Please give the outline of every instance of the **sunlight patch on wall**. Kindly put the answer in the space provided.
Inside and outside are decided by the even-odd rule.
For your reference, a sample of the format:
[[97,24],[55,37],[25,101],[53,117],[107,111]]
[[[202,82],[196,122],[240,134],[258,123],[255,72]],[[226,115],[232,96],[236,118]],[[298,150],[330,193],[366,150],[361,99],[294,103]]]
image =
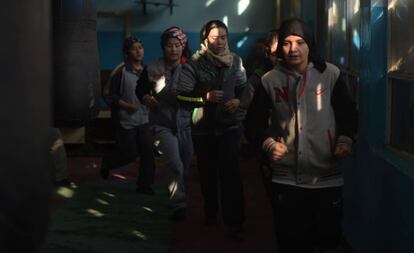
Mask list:
[[333,12],[332,8],[333,9],[331,5],[328,10],[328,26],[330,30],[334,25]]
[[237,48],[241,48],[248,39],[248,36],[244,36],[242,39],[237,42]]
[[333,1],[332,6],[332,15],[335,17],[339,16],[338,15],[338,9],[335,1],[334,3]]
[[[380,2],[377,0],[375,2],[374,0],[373,4],[371,0],[372,6],[373,7],[377,8],[375,7],[381,7],[382,3],[378,3]],[[383,2],[382,0],[381,2]]]
[[132,233],[133,235],[143,240],[147,240],[148,239],[146,235],[139,231],[135,230],[133,230]]
[[243,14],[244,12],[248,7],[250,3],[250,0],[239,0],[238,5],[238,14],[239,16]]
[[90,214],[96,217],[100,217],[99,218],[104,216],[105,215],[101,212],[97,210],[93,209],[87,209],[86,211]]
[[360,37],[358,32],[355,28],[353,31],[352,38],[353,36],[352,40],[355,47],[359,50],[360,48]]
[[216,0],[208,0],[207,2],[206,0],[205,6],[208,7]]
[[381,12],[375,20],[374,22],[376,22],[381,19],[384,15],[384,11],[381,11]]
[[388,10],[390,10],[395,9],[397,2],[397,0],[392,0],[388,5]]
[[342,24],[341,28],[343,32],[346,32],[346,20],[344,17],[342,20]]
[[403,58],[399,58],[401,59],[398,59],[395,63],[391,65],[388,71],[391,72],[398,71],[400,68],[403,62]]
[[329,6],[328,15],[328,26],[329,28],[333,28],[338,22],[338,10],[337,6],[335,2],[334,1],[330,7]]
[[222,21],[228,28],[228,16],[224,16]]
[[354,15],[358,13],[360,9],[360,2],[359,0],[355,0],[353,7],[353,13]]

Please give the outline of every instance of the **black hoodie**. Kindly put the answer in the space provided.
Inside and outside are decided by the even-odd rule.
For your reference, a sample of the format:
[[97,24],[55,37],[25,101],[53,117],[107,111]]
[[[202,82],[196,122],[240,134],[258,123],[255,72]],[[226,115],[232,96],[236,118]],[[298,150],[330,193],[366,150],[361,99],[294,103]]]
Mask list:
[[307,44],[309,48],[309,60],[313,63],[315,67],[318,71],[323,72],[326,68],[326,64],[323,58],[319,55],[312,30],[301,20],[296,18],[292,18],[284,21],[281,26],[279,34],[279,41],[276,53],[279,58],[283,59],[283,42],[285,38],[291,35],[299,36],[304,39]]

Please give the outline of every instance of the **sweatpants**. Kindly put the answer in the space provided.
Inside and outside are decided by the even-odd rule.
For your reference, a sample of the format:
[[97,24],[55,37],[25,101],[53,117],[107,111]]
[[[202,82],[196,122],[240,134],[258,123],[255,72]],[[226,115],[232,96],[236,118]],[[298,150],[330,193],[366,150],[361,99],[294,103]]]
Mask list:
[[155,125],[154,128],[154,139],[160,141],[159,148],[162,153],[162,156],[168,178],[169,204],[172,210],[182,209],[187,207],[185,199],[186,198],[185,189],[185,176],[187,173],[193,154],[193,147],[190,128],[176,131],[166,127]]

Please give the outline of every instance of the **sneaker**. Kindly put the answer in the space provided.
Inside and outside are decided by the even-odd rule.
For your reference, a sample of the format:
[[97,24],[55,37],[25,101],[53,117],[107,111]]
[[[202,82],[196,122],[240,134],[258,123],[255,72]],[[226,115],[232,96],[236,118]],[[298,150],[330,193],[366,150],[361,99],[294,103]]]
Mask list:
[[147,186],[145,187],[141,186],[137,186],[136,191],[138,193],[148,195],[154,195],[155,193],[153,189],[151,188],[153,187]]
[[177,222],[181,222],[185,220],[186,218],[186,210],[185,208],[181,208],[176,210],[175,210],[171,216],[170,215],[170,219]]

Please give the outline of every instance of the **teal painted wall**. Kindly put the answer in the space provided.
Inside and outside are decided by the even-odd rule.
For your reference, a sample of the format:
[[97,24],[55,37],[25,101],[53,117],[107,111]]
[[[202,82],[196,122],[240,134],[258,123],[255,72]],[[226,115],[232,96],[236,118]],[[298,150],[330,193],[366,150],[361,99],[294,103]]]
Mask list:
[[[353,68],[359,72],[358,102],[359,106],[359,132],[354,154],[344,162],[343,167],[345,184],[343,188],[344,206],[344,214],[343,227],[345,236],[357,253],[414,253],[414,163],[403,158],[387,147],[387,135],[389,120],[387,116],[387,102],[389,91],[387,85],[387,75],[388,39],[387,35],[388,23],[388,0],[360,0],[361,21],[358,36],[353,36],[351,52],[355,56],[352,60]],[[302,0],[302,17],[310,26],[314,25],[319,17],[315,11],[315,2]],[[345,55],[344,48],[335,43],[333,55]],[[395,120],[407,120],[397,116]],[[403,100],[408,94],[398,97]],[[325,45],[321,50],[327,50]],[[396,103],[405,103],[402,100]]]
[[[123,60],[122,49],[122,41],[124,37],[124,32],[98,32],[98,46],[100,57],[100,61],[101,69],[113,69],[117,64]],[[229,46],[231,50],[241,56],[245,60],[253,48],[257,40],[265,35],[264,33],[257,33],[247,32],[245,33],[229,33]],[[133,35],[138,37],[143,41],[145,51],[144,62],[149,63],[159,58],[162,54],[160,43],[161,32],[134,32]],[[185,34],[187,34],[189,41],[189,46],[194,53],[198,49],[200,44],[199,39],[199,33],[190,32]]]
[[[117,12],[118,16],[98,16],[97,29],[101,69],[110,69],[117,65],[122,59],[121,47],[123,38],[125,35],[125,23],[124,15],[119,14],[130,14],[131,20],[129,24],[133,35],[140,37],[144,41],[145,53],[144,61],[148,63],[156,59],[161,56],[161,52],[159,40],[161,33],[167,28],[174,25],[181,27],[188,36],[191,49],[194,53],[199,47],[199,32],[203,24],[212,19],[217,19],[222,20],[227,16],[229,32],[229,43],[230,49],[244,58],[246,58],[254,46],[257,39],[265,35],[266,32],[274,27],[275,19],[275,6],[274,1],[258,0],[173,0],[178,6],[173,8],[172,16],[168,7],[147,5],[147,14],[143,14],[142,6],[135,1],[125,0],[101,0],[97,2],[98,14],[102,13]],[[241,13],[239,13],[239,4],[248,3],[247,8]],[[159,2],[169,2],[161,0]]]
[[368,253],[372,252],[387,253],[392,252],[405,253],[414,252],[414,245],[412,241],[414,237],[414,165],[395,154],[386,147],[387,115],[387,1],[374,1],[362,0],[361,5],[361,51],[359,99],[359,136],[354,158],[349,160],[349,165],[344,172],[345,176],[344,197],[345,210],[344,221],[344,230],[346,238],[351,242],[357,252]]

